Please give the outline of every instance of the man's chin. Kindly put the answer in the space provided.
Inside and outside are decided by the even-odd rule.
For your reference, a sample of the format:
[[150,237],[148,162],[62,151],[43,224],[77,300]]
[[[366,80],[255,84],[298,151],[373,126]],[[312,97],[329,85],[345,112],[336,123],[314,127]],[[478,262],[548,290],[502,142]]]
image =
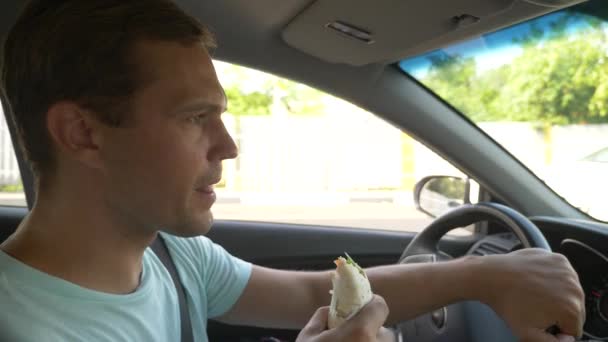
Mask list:
[[206,213],[200,215],[194,219],[190,220],[186,223],[179,224],[166,230],[170,234],[181,237],[185,237],[185,238],[198,236],[205,235],[210,231],[213,223],[213,214],[209,211],[204,212]]

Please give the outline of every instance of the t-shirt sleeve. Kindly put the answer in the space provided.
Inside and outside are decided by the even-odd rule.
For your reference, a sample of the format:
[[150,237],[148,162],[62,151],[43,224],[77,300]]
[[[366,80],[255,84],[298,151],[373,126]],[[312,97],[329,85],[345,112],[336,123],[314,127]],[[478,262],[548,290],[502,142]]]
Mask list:
[[192,291],[191,283],[197,283],[197,288],[204,292],[204,296],[200,297],[193,293],[193,297],[203,299],[207,318],[214,318],[223,315],[233,307],[242,294],[249,280],[252,270],[251,264],[231,255],[224,248],[205,237],[179,238],[163,234],[185,287]]
[[251,264],[246,262],[231,255],[222,247],[209,241],[206,249],[208,257],[204,265],[204,280],[206,285],[208,304],[208,312],[209,318],[221,316],[230,310],[241,296],[248,282],[252,268]]

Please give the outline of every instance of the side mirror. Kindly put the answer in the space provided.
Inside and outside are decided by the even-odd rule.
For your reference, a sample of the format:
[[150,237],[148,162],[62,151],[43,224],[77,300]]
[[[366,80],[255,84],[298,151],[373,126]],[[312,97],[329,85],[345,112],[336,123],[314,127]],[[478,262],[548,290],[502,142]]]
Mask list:
[[433,217],[437,217],[451,209],[466,203],[470,203],[470,183],[469,179],[465,179],[449,176],[430,176],[422,179],[416,184],[414,192],[414,199],[417,209]]

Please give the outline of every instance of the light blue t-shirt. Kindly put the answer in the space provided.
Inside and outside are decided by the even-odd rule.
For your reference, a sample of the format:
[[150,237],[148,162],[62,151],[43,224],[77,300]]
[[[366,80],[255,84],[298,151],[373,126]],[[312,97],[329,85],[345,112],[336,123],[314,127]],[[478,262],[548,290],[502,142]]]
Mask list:
[[[180,341],[179,302],[173,282],[167,270],[149,247],[145,252],[140,286],[133,293],[125,295],[114,295],[91,290],[49,275],[28,266],[0,251],[0,341],[30,342],[51,341],[105,341],[109,342],[126,341]],[[232,256],[220,246],[215,244],[205,237],[181,238],[163,234],[167,246],[177,268],[185,289],[195,341],[200,342],[208,341],[206,331],[207,319],[220,316],[228,311],[237,301],[247,284],[252,268],[250,264]]]

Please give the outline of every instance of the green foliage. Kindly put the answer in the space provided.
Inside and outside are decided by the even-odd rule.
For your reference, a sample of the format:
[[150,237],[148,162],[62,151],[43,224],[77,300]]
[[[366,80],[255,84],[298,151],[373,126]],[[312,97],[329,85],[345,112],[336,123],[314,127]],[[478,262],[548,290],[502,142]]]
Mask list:
[[244,92],[235,85],[225,89],[229,107],[229,112],[235,115],[266,115],[270,114],[270,109],[273,100],[271,96],[267,93],[257,91],[249,93]]
[[498,68],[478,72],[475,60],[458,56],[435,58],[427,75],[422,80],[427,86],[475,121],[522,121],[539,123],[544,125],[557,124],[600,123],[608,123],[608,43],[605,26],[592,23],[586,28],[575,33],[569,32],[564,28],[565,22],[557,22],[555,26],[554,34],[540,39],[539,32],[532,30],[531,36],[521,42],[522,53],[509,64]]
[[324,107],[323,98],[325,94],[311,87],[285,79],[279,78],[274,78],[269,82],[268,87],[276,92],[277,98],[288,112],[295,115],[314,115],[323,113]]
[[270,115],[276,106],[282,106],[289,114],[300,115],[311,115],[322,114],[325,109],[324,98],[326,94],[302,84],[251,69],[234,65],[222,65],[220,67],[228,103],[229,112],[235,115]]
[[8,184],[0,186],[0,192],[6,192],[15,193],[19,193],[24,191],[23,187],[24,186],[20,183],[16,184]]

